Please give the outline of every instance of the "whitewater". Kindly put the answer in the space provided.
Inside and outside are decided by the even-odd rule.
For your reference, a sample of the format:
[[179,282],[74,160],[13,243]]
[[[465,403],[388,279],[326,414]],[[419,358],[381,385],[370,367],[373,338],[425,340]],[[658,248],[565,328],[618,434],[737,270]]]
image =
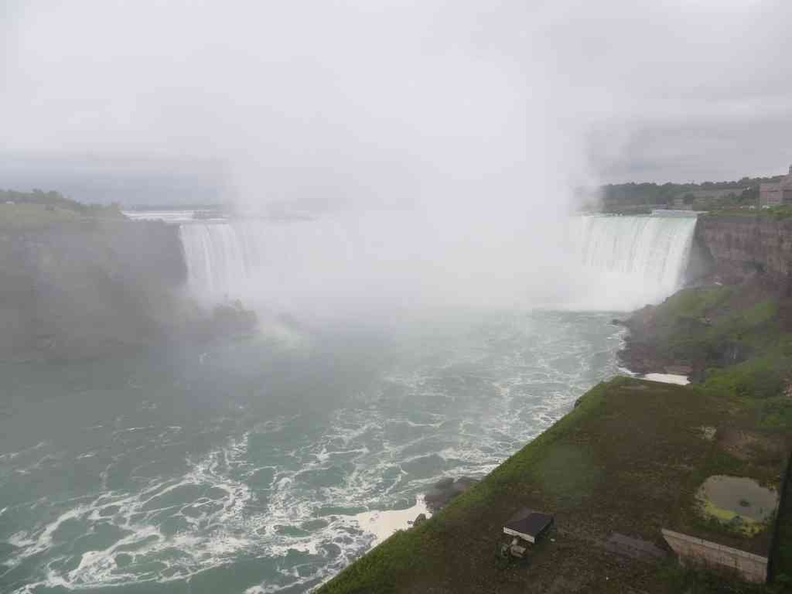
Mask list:
[[527,230],[498,227],[490,233],[478,221],[444,236],[433,220],[427,229],[418,219],[401,220],[396,212],[374,215],[274,222],[261,220],[217,221],[210,223],[184,222],[180,227],[192,293],[210,303],[237,298],[249,305],[269,305],[280,311],[292,309],[320,311],[317,294],[329,303],[365,307],[385,298],[389,313],[405,302],[422,307],[502,307],[616,311],[632,309],[661,300],[676,290],[683,279],[696,221],[696,217],[642,216],[577,216],[549,226],[550,234],[540,234],[541,224]]
[[[48,594],[76,591],[96,593],[235,592],[251,594],[308,591],[339,571],[385,536],[381,520],[392,519],[402,525],[421,510],[421,495],[442,477],[481,477],[564,415],[585,390],[618,372],[616,353],[624,336],[610,320],[633,305],[663,298],[681,283],[696,220],[655,217],[585,217],[571,221],[561,247],[542,243],[558,265],[575,266],[553,276],[552,292],[539,291],[499,270],[482,270],[499,289],[519,288],[543,307],[523,306],[507,301],[486,308],[478,301],[398,316],[327,316],[362,291],[404,305],[447,296],[425,283],[441,261],[450,283],[467,260],[476,271],[475,250],[462,252],[459,262],[447,257],[445,240],[429,246],[425,270],[415,266],[408,251],[384,253],[371,238],[336,221],[222,221],[181,223],[180,231],[189,273],[187,290],[208,305],[237,298],[256,307],[263,325],[259,334],[110,360],[62,364],[0,363],[6,387],[0,410],[0,592]],[[319,293],[328,276],[308,278],[294,272],[309,270],[344,253],[332,272],[342,275],[348,286]],[[304,302],[327,295],[323,315],[300,316]],[[381,265],[356,252],[362,240],[382,260]],[[358,272],[371,272],[376,280],[355,285]],[[409,291],[387,280],[414,281]],[[472,287],[471,279],[460,278],[456,288]],[[575,282],[589,287],[583,300]],[[521,244],[508,241],[504,253]]]

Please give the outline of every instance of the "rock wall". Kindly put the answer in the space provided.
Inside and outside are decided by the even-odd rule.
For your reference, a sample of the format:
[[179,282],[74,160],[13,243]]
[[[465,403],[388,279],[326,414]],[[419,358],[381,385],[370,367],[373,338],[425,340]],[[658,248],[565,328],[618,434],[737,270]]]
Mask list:
[[749,582],[764,583],[767,577],[768,558],[764,557],[684,534],[662,528],[663,537],[677,555],[681,565],[687,565],[700,566],[714,570],[723,570],[736,573],[743,579]]
[[782,291],[788,295],[792,294],[792,219],[776,220],[766,216],[730,216],[704,215],[699,218],[696,230],[695,243],[705,253],[696,255],[691,261],[702,259],[709,261],[709,271],[713,279],[725,283],[740,283],[751,279]]
[[158,222],[144,222],[87,220],[78,223],[57,225],[38,229],[0,229],[0,359],[52,358],[57,359],[83,358],[111,354],[122,349],[149,344],[166,336],[183,318],[188,305],[179,295],[187,273],[177,229]]

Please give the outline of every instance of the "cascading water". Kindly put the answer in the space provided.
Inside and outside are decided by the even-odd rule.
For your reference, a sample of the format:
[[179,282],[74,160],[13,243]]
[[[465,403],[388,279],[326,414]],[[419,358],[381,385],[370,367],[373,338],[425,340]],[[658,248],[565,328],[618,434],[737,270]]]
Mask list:
[[182,241],[188,272],[188,283],[193,294],[202,299],[212,301],[242,297],[243,286],[252,273],[252,269],[256,261],[255,242],[245,240],[245,226],[223,223],[208,223],[206,224],[183,224],[180,228],[180,236]]
[[[431,284],[450,287],[448,292],[469,293],[472,285],[454,285],[463,270],[469,281],[484,285],[493,283],[462,245],[454,245],[454,251],[439,252],[437,243],[412,241],[393,229],[400,225],[388,224],[381,226],[349,225],[335,221],[302,221],[287,224],[256,220],[215,223],[185,223],[180,228],[192,294],[210,303],[235,298],[249,304],[266,302],[277,307],[292,304],[294,299],[320,300],[343,287],[355,286],[363,299],[374,298],[375,292],[424,291]],[[566,238],[558,247],[545,241],[538,250],[535,244],[514,242],[508,252],[494,250],[486,255],[493,264],[505,268],[508,276],[526,280],[492,290],[524,296],[527,304],[579,310],[627,310],[660,301],[679,288],[686,267],[696,222],[694,217],[633,216],[587,216],[573,218],[557,234]],[[493,236],[478,240],[484,248]]]
[[[531,231],[501,223],[501,212],[482,222],[440,221],[387,215],[296,221],[185,222],[180,231],[189,270],[190,289],[210,303],[236,297],[252,308],[260,302],[279,314],[291,307],[304,316],[262,318],[264,333],[241,340],[198,341],[135,356],[52,365],[37,361],[0,363],[7,396],[0,408],[0,546],[3,556],[1,592],[172,592],[308,592],[425,509],[418,497],[443,477],[482,477],[569,411],[586,389],[616,373],[622,334],[609,313],[506,309],[498,297],[517,296],[525,303],[571,309],[577,296],[583,309],[635,306],[673,290],[683,267],[695,222],[687,219],[583,218],[553,226],[531,222]],[[352,302],[352,324],[302,322],[317,307],[333,313]],[[379,301],[387,307],[385,323],[363,318],[360,306]],[[441,310],[422,310],[414,317],[389,315],[400,302],[412,307],[441,303]],[[453,309],[450,304],[469,304],[472,296],[490,308]],[[42,393],[63,395],[49,400],[42,413]]]
[[671,294],[681,286],[689,255],[696,223],[696,217],[628,216],[589,216],[577,218],[573,223],[572,227],[577,259],[584,267],[586,280],[591,284],[591,290],[583,305],[595,309],[627,309],[659,301]]

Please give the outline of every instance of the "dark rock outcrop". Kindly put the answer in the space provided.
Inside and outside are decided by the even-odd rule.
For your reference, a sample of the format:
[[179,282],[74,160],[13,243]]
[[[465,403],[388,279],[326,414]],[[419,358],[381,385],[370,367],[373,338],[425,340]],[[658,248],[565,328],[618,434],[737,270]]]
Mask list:
[[439,480],[425,496],[425,502],[428,508],[432,513],[436,513],[456,497],[478,482],[477,480],[470,477],[460,477],[456,479],[450,478],[446,478]]
[[189,316],[190,304],[179,295],[187,273],[177,228],[157,222],[145,222],[85,220],[78,222],[35,229],[1,229],[0,235],[0,359],[71,359],[101,356],[161,340]]
[[204,332],[207,337],[249,333],[256,329],[258,324],[258,318],[255,312],[244,307],[240,301],[234,301],[229,303],[220,304],[214,307],[211,317],[207,320],[204,326]]

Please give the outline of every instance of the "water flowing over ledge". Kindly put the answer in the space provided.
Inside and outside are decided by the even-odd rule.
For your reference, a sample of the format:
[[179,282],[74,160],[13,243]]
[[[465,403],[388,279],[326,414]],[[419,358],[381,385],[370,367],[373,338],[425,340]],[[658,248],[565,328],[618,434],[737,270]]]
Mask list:
[[[408,250],[396,243],[408,241],[374,224],[369,228],[329,219],[281,223],[257,220],[181,224],[180,233],[189,272],[189,286],[194,295],[209,302],[238,298],[246,303],[266,301],[285,305],[324,293],[353,299],[356,291],[371,299],[390,298],[421,303],[436,285],[447,284],[457,294],[440,302],[451,302],[461,294],[485,294],[487,303],[496,302],[509,290],[523,299],[522,305],[578,310],[625,310],[660,301],[680,287],[687,266],[696,224],[696,217],[632,216],[628,217],[590,216],[572,218],[554,230],[553,236],[538,247],[534,237],[512,237],[501,246],[498,238],[484,238],[480,247],[471,239],[457,242],[451,249],[429,242],[419,250]],[[478,246],[483,257],[498,260],[480,265],[470,259]],[[463,268],[469,278],[460,279]]]

